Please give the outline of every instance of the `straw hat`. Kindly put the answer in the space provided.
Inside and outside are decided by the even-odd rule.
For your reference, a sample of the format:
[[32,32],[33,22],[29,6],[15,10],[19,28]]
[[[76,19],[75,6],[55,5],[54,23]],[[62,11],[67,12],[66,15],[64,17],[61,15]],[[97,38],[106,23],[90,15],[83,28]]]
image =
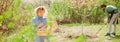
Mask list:
[[43,14],[43,18],[46,18],[48,13],[48,11],[46,7],[44,6],[40,6],[36,8],[35,9],[35,14],[37,14],[38,9],[44,9],[45,11],[44,16]]

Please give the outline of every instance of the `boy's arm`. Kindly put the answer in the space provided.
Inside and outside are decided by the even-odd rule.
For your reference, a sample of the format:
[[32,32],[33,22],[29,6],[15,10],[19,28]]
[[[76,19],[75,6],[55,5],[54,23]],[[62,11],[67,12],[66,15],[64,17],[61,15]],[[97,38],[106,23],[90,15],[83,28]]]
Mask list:
[[43,24],[44,23],[40,23],[37,27],[38,29],[42,28]]
[[47,29],[47,25],[43,25],[43,23],[40,23],[37,28],[37,30],[43,30]]
[[109,13],[105,13],[108,18],[110,15]]
[[108,14],[107,9],[105,9],[105,13],[108,18],[109,16],[109,12]]
[[37,28],[48,27],[46,25],[44,26],[43,22],[41,23],[37,26]]

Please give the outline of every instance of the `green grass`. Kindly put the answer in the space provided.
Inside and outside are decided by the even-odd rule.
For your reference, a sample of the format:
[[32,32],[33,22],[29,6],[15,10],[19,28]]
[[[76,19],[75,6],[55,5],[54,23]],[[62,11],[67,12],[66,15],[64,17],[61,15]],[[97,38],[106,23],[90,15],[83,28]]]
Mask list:
[[86,36],[83,34],[81,34],[76,40],[76,42],[85,42],[86,40]]

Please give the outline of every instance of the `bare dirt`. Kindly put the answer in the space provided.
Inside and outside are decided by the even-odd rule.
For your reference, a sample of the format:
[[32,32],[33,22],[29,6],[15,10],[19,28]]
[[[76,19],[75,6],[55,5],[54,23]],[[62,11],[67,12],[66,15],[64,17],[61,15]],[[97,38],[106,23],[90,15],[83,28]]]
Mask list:
[[[92,26],[70,26],[72,27],[68,26],[60,26],[59,31],[60,32],[52,33],[52,34],[56,42],[75,42],[76,37],[77,38],[82,34],[83,34],[87,37],[86,42],[112,42],[112,39],[106,39],[106,37],[104,36],[107,31],[107,26],[101,25],[94,26],[96,25]],[[116,39],[120,39],[120,38],[118,38]],[[82,30],[82,28],[83,28],[83,29]],[[101,28],[103,29],[100,29]]]

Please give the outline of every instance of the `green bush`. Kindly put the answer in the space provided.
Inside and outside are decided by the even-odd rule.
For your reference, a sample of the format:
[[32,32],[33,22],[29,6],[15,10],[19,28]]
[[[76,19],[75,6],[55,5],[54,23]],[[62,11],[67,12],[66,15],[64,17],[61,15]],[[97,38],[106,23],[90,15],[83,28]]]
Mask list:
[[9,23],[8,24],[8,28],[14,28],[15,24],[11,22]]
[[[16,18],[16,15],[19,15],[18,17],[20,17],[20,15],[19,15],[19,10],[18,10],[20,7],[19,7],[21,3],[21,0],[18,0],[16,1],[16,0],[14,0],[14,1],[13,0],[10,0],[13,1],[13,4],[10,5],[8,8],[6,8],[7,10],[6,11],[2,13],[2,15],[0,15],[0,24],[1,24],[1,26],[4,26],[4,25],[7,26],[8,28],[13,28],[16,21],[14,19],[20,19],[20,18]],[[10,4],[10,3],[7,3],[7,4]],[[13,24],[12,22],[14,22]],[[13,18],[15,18],[13,19]],[[17,10],[17,11],[16,10]]]
[[35,34],[36,36],[35,32],[35,28],[34,27],[33,29],[31,24],[29,25],[25,25],[27,26],[21,27],[23,28],[19,30],[15,30],[16,32],[12,35],[7,37],[6,42],[23,42],[28,41],[33,42],[34,40]]
[[55,2],[51,4],[51,6],[49,14],[51,14],[55,16],[57,20],[58,19],[63,19],[63,18],[68,16],[67,13],[68,15],[69,6],[68,8],[69,5],[67,3],[63,2]]
[[84,22],[89,23],[102,23],[105,17],[105,16],[104,12],[100,9],[100,6],[101,4],[114,5],[118,7],[120,6],[119,4],[120,2],[107,0],[103,0],[93,1],[93,5],[91,2],[92,1],[87,1],[86,4],[78,3],[80,2],[73,3],[71,4],[72,1],[76,1],[74,0],[70,1],[72,0],[68,1],[58,2],[54,2],[51,4],[50,13],[51,14],[55,17],[56,20],[63,20],[67,19],[73,23],[81,23],[83,22],[86,23]]
[[[30,23],[31,19],[33,15],[31,15],[32,14],[32,11],[31,10],[34,8],[31,5],[28,5],[25,7],[25,10],[22,10],[22,8],[21,7],[23,6],[21,4],[22,3],[22,0],[9,0],[13,2],[11,5],[9,5],[9,7],[8,8],[6,8],[6,11],[3,12],[2,15],[0,15],[0,28],[2,30],[3,27],[4,26],[6,27],[6,29],[9,29],[7,31],[5,31],[5,34],[2,34],[3,36],[2,37],[4,37],[5,39],[2,39],[0,38],[0,42],[3,42],[8,36],[14,35],[13,33],[18,29],[23,27],[24,25],[28,25],[28,23]],[[24,42],[24,39],[22,38],[22,35],[20,35],[20,37],[18,37],[17,36],[12,38],[9,38],[6,40],[6,42],[10,42],[11,41],[11,42],[17,42],[20,41],[20,42]],[[28,35],[33,36],[31,35],[32,32],[24,34],[29,37]],[[28,14],[32,16],[28,16],[26,14]],[[26,32],[27,30],[22,32]],[[4,32],[4,31],[1,31],[1,32]],[[8,4],[10,4],[9,2]],[[8,31],[10,31],[8,32]],[[15,39],[17,39],[15,40]],[[1,41],[1,40],[3,40]],[[29,26],[28,26],[29,27]],[[29,29],[29,28],[28,28]],[[30,30],[29,30],[30,31]],[[27,37],[26,37],[27,38]],[[12,40],[12,41],[11,41]]]
[[[8,28],[17,28],[18,27],[29,23],[32,17],[32,15],[30,16],[25,15],[28,14],[28,15],[32,14],[32,11],[30,11],[34,8],[30,5],[25,6],[25,10],[22,10],[21,6],[22,8],[21,2],[23,1],[21,0],[10,0],[14,2],[8,7],[6,11],[1,14],[3,15],[0,15],[0,24],[2,29],[2,26],[6,26]],[[8,2],[8,4],[9,4],[9,3]],[[24,11],[26,12],[23,12]],[[14,27],[14,25],[15,25],[15,26]]]

